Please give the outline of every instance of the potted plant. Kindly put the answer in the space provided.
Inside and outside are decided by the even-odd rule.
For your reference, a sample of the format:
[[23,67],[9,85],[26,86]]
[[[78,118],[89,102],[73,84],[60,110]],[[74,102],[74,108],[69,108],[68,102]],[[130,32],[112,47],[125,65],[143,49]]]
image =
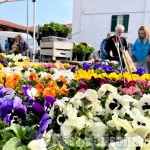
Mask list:
[[77,61],[84,61],[85,60],[85,56],[87,52],[86,51],[86,43],[82,42],[76,45],[74,45],[73,50],[74,54],[75,52],[77,56]]
[[91,55],[94,50],[95,50],[92,46],[88,44],[87,47],[87,52],[85,57],[85,61],[91,60],[90,59]]
[[61,25],[61,29],[59,33],[59,36],[62,37],[66,38],[68,35],[69,34],[71,33],[71,28],[66,25]]
[[51,36],[58,36],[58,33],[61,29],[61,25],[59,23],[51,22],[50,21],[49,28],[49,32]]
[[48,29],[48,24],[43,24],[45,25],[40,28],[40,29],[42,33],[42,35],[43,37],[48,36],[49,36]]

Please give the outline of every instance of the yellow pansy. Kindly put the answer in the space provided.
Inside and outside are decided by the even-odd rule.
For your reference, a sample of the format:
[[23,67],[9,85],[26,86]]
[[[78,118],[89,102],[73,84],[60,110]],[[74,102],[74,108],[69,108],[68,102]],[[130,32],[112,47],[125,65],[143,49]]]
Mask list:
[[4,68],[4,67],[0,62],[0,69]]

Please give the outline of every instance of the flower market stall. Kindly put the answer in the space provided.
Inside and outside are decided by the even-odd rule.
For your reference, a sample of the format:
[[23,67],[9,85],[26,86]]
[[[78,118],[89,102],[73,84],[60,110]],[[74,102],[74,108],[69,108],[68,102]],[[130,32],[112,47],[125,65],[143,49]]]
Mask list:
[[125,88],[124,86],[120,69],[117,63],[108,61],[102,62],[94,62],[90,64],[84,62],[81,66],[66,64],[61,64],[60,62],[52,63],[34,63],[29,61],[27,57],[19,55],[6,55],[1,54],[0,57],[0,131],[0,149],[5,150],[97,150],[150,150],[150,94],[150,76],[144,68],[137,68],[137,72],[134,72],[132,76],[124,70],[125,80]]

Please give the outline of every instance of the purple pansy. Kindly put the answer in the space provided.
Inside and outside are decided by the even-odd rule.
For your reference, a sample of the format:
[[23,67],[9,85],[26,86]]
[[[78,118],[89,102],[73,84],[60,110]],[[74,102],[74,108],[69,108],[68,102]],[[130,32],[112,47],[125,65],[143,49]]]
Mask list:
[[103,69],[104,70],[108,73],[113,72],[116,70],[112,67],[108,65],[106,66],[104,66]]
[[71,68],[71,72],[74,72],[75,74],[76,66],[72,66]]
[[39,127],[40,133],[44,133],[48,126],[48,125],[52,123],[52,119],[50,119],[50,117],[46,112],[42,117],[40,121],[40,129]]
[[45,112],[44,109],[39,103],[35,102],[32,106],[32,113],[36,116],[42,117]]
[[29,96],[27,92],[27,90],[30,90],[34,87],[30,85],[28,86],[23,86],[22,89],[22,93],[26,96],[28,97]]
[[48,108],[51,107],[55,102],[56,100],[57,99],[52,96],[46,96],[47,97],[44,97],[45,102],[45,106]]
[[90,65],[86,62],[84,62],[83,65],[83,69],[87,71],[90,69]]
[[98,62],[94,64],[94,68],[95,70],[99,68],[103,68],[103,64],[102,64],[99,62]]
[[[10,125],[11,120],[13,120],[13,122],[17,123],[18,119],[20,122],[20,120],[25,119],[27,110],[26,106],[22,104],[22,99],[20,97],[16,96],[13,99],[9,98],[3,102],[0,106],[0,116],[5,119],[3,120],[7,122],[6,123]],[[15,120],[14,121],[14,116],[17,119]]]
[[2,86],[0,86],[0,98],[6,99],[7,98],[13,98],[14,97],[14,93],[15,91],[14,90],[10,88],[6,88]]
[[142,75],[146,73],[146,69],[143,67],[139,67],[141,68],[137,68],[137,71],[135,73],[141,76]]
[[8,63],[8,61],[4,60],[0,60],[0,63],[5,67],[7,67]]

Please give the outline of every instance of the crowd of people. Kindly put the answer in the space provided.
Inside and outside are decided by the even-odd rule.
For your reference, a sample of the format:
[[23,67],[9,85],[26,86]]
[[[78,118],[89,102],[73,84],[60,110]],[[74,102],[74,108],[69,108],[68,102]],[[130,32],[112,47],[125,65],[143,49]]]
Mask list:
[[10,46],[10,44],[6,39],[5,42],[5,48],[3,51],[1,46],[0,44],[1,50],[1,52],[3,52],[7,54],[12,53],[16,54],[15,55],[20,53],[21,54],[24,56],[26,55],[28,49],[28,45],[24,39],[23,38],[21,34],[20,34],[16,36],[15,39],[15,40],[12,46]]
[[[137,68],[143,67],[149,70],[148,67],[149,67],[146,62],[146,59],[149,54],[150,56],[150,36],[148,27],[144,26],[141,26],[138,31],[138,36],[133,45],[129,43],[127,38],[123,36],[124,31],[125,29],[123,25],[117,25],[115,29],[115,33],[112,37],[110,32],[107,34],[107,38],[102,41],[100,45],[100,51],[99,49],[98,54],[103,62],[106,59],[118,61],[120,64],[119,53],[121,57],[122,55],[123,50],[127,50],[129,53],[131,57]],[[117,46],[115,44],[117,41],[119,44],[117,50]],[[122,57],[123,67],[125,67]],[[119,52],[118,51],[119,48]]]

